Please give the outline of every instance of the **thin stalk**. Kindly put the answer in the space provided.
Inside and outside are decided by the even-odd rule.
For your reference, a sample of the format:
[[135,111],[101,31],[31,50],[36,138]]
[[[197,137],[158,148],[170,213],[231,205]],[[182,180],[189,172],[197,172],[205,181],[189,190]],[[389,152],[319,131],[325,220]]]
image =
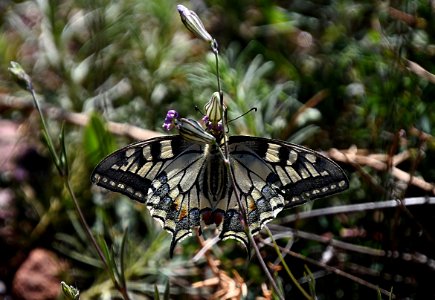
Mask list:
[[[221,85],[220,80],[219,66],[218,53],[219,55],[218,45],[216,41],[217,40],[213,40],[211,47],[213,52],[215,56],[216,68],[216,73],[218,89],[219,93],[222,93]],[[221,103],[223,109],[223,97],[221,97]]]
[[27,86],[27,89],[30,93],[32,97],[34,104],[35,105],[40,117],[43,128],[43,130],[44,136],[53,159],[56,167],[61,175],[64,176],[63,170],[61,167],[61,162],[55,150],[54,145],[48,131],[48,127],[44,118],[43,113],[38,101],[37,100],[36,95],[31,82],[29,82]]
[[103,263],[106,270],[107,272],[109,267],[107,261],[104,256],[102,251],[95,239],[89,226],[86,221],[77,199],[75,195],[71,186],[69,178],[65,178],[65,186],[67,189],[72,199],[77,212],[79,216],[79,219],[88,237],[91,241],[98,255]]
[[355,204],[328,207],[319,209],[315,209],[310,211],[302,212],[297,213],[283,217],[278,220],[280,224],[290,223],[295,221],[310,218],[315,218],[315,217],[346,213],[346,214],[364,211],[378,210],[383,209],[389,208],[413,206],[418,205],[435,205],[435,197],[414,197],[410,198],[405,198],[400,201],[396,200],[390,200],[378,202],[370,202]]
[[[109,269],[110,267],[105,256],[104,255],[102,250],[95,239],[90,228],[87,223],[70,183],[68,164],[66,158],[66,150],[64,140],[63,130],[60,138],[61,146],[61,157],[59,157],[55,149],[54,144],[48,131],[48,127],[45,120],[43,113],[36,96],[33,86],[31,78],[18,63],[12,61],[10,71],[19,78],[18,79],[26,83],[26,89],[31,95],[36,108],[39,114],[43,128],[42,129],[51,156],[68,192],[72,199],[77,212],[79,216],[79,220],[102,262],[106,271],[110,274]],[[129,300],[129,297],[125,287],[120,285],[115,279],[113,283],[115,287],[123,296],[124,300]]]
[[211,46],[213,54],[214,52],[215,58],[216,72],[217,86],[219,94],[221,110],[222,112],[222,130],[224,134],[223,136],[224,142],[224,149],[225,154],[223,158],[226,164],[229,163],[229,158],[228,139],[225,133],[227,132],[226,129],[227,122],[226,113],[224,109],[224,105],[223,92],[221,88],[220,76],[219,67],[219,54],[218,45],[215,39],[212,43]]
[[295,277],[286,263],[282,254],[275,240],[272,235],[272,234],[267,226],[265,226],[267,232],[273,244],[273,248],[275,249],[278,256],[284,268],[294,284],[300,291],[306,299],[311,300],[314,298],[311,296],[304,290]]
[[[357,283],[367,287],[376,291],[380,291],[384,295],[392,298],[390,299],[395,299],[396,297],[394,294],[384,289],[383,289],[376,285],[357,277],[339,269],[317,261],[313,259],[285,248],[278,246],[281,251],[301,260],[322,268],[323,268],[327,271],[331,272],[335,274],[351,280]],[[266,245],[273,246],[273,244],[264,240],[262,242]]]
[[[220,96],[220,102],[222,113],[222,125],[224,144],[224,152],[223,159],[230,176],[233,189],[239,208],[240,208],[244,223],[245,231],[259,261],[261,266],[269,280],[275,292],[279,299],[284,300],[283,296],[271,274],[264,261],[255,240],[252,235],[249,228],[247,218],[247,214],[244,204],[243,206],[239,196],[236,190],[236,183],[235,176],[232,170],[231,163],[229,158],[228,139],[226,133],[226,121],[226,114],[224,109],[223,92],[221,88],[219,68],[219,63],[218,54],[219,54],[217,41],[213,40],[211,47],[213,52],[215,56],[216,66],[216,73],[219,96]],[[220,146],[216,148],[220,150]]]

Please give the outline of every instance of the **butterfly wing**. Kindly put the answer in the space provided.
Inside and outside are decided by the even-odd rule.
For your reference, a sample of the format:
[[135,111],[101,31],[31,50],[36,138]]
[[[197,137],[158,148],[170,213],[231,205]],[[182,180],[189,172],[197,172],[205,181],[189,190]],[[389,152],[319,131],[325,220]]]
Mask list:
[[192,228],[200,224],[200,208],[209,206],[201,193],[199,186],[201,180],[198,179],[205,159],[203,145],[196,144],[188,142],[179,136],[170,136],[168,137],[160,137],[132,144],[113,153],[98,164],[93,173],[91,179],[93,183],[113,191],[122,193],[131,198],[146,204],[154,218],[161,223],[162,227],[172,233],[171,255],[176,243],[192,233]]
[[[236,148],[240,143],[254,153],[265,162],[275,175],[269,174],[269,176],[273,176],[278,178],[280,182],[280,192],[283,196],[285,200],[285,208],[289,208],[304,203],[308,201],[327,196],[346,190],[349,184],[346,174],[338,164],[320,153],[308,148],[298,145],[278,140],[257,137],[235,136],[230,138],[230,144]],[[233,155],[238,153],[234,151]]]
[[[131,198],[146,204],[152,216],[161,223],[162,227],[173,234],[170,252],[172,256],[176,243],[192,233],[192,228],[200,225],[200,215],[205,211],[222,211],[221,239],[234,238],[242,242],[249,250],[249,242],[236,196],[236,192],[246,209],[248,226],[253,234],[257,233],[263,225],[273,219],[283,208],[297,205],[313,199],[333,194],[346,189],[348,185],[348,181],[343,171],[336,163],[317,152],[301,146],[277,140],[244,136],[233,136],[229,138],[229,151],[232,171],[235,179],[235,186],[227,180],[213,178],[227,173],[216,170],[209,166],[224,168],[223,162],[210,164],[216,156],[210,155],[210,145],[192,143],[178,136],[156,138],[132,144],[115,152],[104,159],[95,169],[92,175],[92,182],[113,191],[123,193]],[[217,183],[224,185],[213,189],[227,191],[217,203],[211,204],[209,192],[205,197],[203,189]]]
[[221,234],[221,239],[233,238],[239,240],[249,249],[249,241],[243,225],[243,217],[237,199],[237,195],[246,211],[246,219],[250,230],[252,234],[257,233],[265,223],[273,219],[284,207],[284,197],[278,193],[281,184],[271,167],[260,157],[245,144],[247,138],[238,140],[234,137],[230,137],[229,142],[229,150],[232,174],[235,180],[230,189],[225,212]]
[[152,216],[161,223],[162,227],[172,234],[172,240],[170,248],[170,256],[172,257],[174,249],[177,243],[186,237],[192,234],[192,228],[200,226],[200,215],[203,209],[209,209],[210,205],[208,201],[204,196],[201,188],[204,164],[207,158],[206,152],[204,150],[205,145],[190,143],[190,145],[164,167],[151,183],[150,189],[148,191],[148,198],[147,205]]
[[[95,168],[91,176],[91,180],[93,183],[110,190],[124,194],[133,199],[143,203],[146,201],[147,193],[150,186],[156,175],[176,156],[189,146],[186,142],[178,136],[169,136],[167,137],[159,137],[131,144],[111,154],[101,161]],[[176,144],[181,147],[172,147]]]
[[[230,136],[229,141],[229,150],[232,168],[235,180],[235,189],[247,211],[246,217],[249,228],[253,234],[257,233],[265,223],[271,221],[284,208],[289,208],[307,201],[326,196],[348,189],[348,180],[343,170],[334,162],[316,151],[297,145],[278,140],[245,136]],[[236,238],[248,246],[248,240],[243,228],[237,202],[232,192],[225,216],[221,237],[226,238]]]

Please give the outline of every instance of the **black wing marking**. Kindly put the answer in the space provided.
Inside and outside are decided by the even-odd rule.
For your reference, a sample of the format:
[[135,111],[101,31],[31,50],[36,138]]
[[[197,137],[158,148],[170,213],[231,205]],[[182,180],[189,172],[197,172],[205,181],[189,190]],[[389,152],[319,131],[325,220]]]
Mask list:
[[[179,136],[168,136],[155,138],[145,141],[132,144],[115,152],[104,159],[95,169],[91,178],[93,183],[113,191],[122,193],[133,199],[147,204],[151,214],[163,227],[173,235],[170,251],[171,256],[177,243],[192,233],[192,228],[200,225],[200,215],[205,212],[222,212],[223,220],[220,226],[222,239],[233,238],[241,242],[249,249],[249,242],[235,193],[238,194],[247,211],[247,224],[252,234],[257,233],[263,225],[272,220],[284,208],[288,208],[318,198],[330,195],[348,189],[348,181],[344,172],[336,163],[317,152],[301,146],[277,140],[245,136],[233,136],[229,138],[229,146],[231,167],[235,180],[234,188],[229,178],[224,180],[212,176],[229,176],[224,170],[223,162],[210,164],[208,160],[216,156],[210,155],[210,145],[190,143]],[[205,194],[204,187],[213,187],[213,196],[220,195],[217,191],[227,191],[222,193],[223,198],[211,203],[210,190]],[[210,166],[220,169],[214,172]],[[226,186],[215,187],[216,183]]]
[[135,200],[142,202],[146,202],[147,193],[152,181],[161,170],[174,158],[190,145],[179,136],[167,136],[163,137],[159,137],[131,144],[111,154],[101,161],[95,168],[91,176],[91,180],[93,183],[113,191],[122,193]]
[[[242,203],[246,209],[248,227],[252,234],[258,233],[265,224],[274,219],[283,208],[289,208],[317,198],[323,197],[348,189],[348,180],[344,172],[335,162],[315,151],[302,146],[277,140],[246,136],[230,136],[229,141],[229,149],[232,171],[234,175],[237,192]],[[240,241],[249,249],[249,240],[244,229],[243,221],[233,188],[231,188],[229,194],[221,235],[222,239],[233,238]]]
[[171,257],[177,242],[192,234],[192,228],[200,225],[200,212],[202,208],[210,209],[208,200],[204,197],[200,188],[200,176],[206,157],[203,145],[188,142],[179,136],[170,136],[168,137],[160,137],[132,144],[115,152],[104,159],[95,169],[91,178],[93,183],[113,191],[122,193],[133,199],[146,204],[153,218],[157,220],[165,230],[169,231],[173,236],[170,251]]
[[257,137],[237,136],[233,136],[228,139],[231,146],[241,144],[262,159],[273,171],[273,177],[277,176],[281,183],[280,192],[283,196],[285,200],[285,207],[288,208],[304,203],[307,201],[331,195],[347,189],[349,184],[347,177],[344,172],[335,162],[316,151],[302,146],[282,141]]
[[249,249],[249,241],[242,222],[243,218],[237,201],[235,191],[246,210],[246,218],[248,227],[252,234],[258,233],[264,224],[272,220],[284,208],[284,198],[280,193],[281,183],[271,167],[260,157],[246,145],[246,139],[242,139],[242,142],[237,142],[230,138],[229,149],[231,165],[231,169],[235,179],[235,188],[231,189],[229,195],[228,206],[225,213],[221,236],[223,239],[232,238],[239,240]]

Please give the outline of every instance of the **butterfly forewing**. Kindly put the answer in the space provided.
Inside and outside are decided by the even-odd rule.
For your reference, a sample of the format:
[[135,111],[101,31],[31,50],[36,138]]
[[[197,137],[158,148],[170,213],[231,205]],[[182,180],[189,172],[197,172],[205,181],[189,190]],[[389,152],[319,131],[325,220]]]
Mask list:
[[148,190],[156,176],[181,152],[191,145],[183,140],[180,136],[169,136],[167,137],[159,137],[144,141],[132,144],[117,151],[108,156],[102,161],[95,168],[91,177],[92,182],[110,190],[122,193],[137,201],[146,202]]

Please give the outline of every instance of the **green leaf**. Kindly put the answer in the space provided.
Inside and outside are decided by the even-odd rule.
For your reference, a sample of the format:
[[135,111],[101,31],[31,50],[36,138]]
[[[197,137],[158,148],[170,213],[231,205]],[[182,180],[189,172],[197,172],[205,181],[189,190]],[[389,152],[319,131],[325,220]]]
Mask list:
[[62,175],[64,176],[68,176],[69,174],[69,167],[68,163],[67,154],[65,143],[65,128],[64,124],[62,124],[61,131],[59,138],[61,148],[60,159],[60,167],[62,171]]
[[124,233],[121,244],[120,255],[120,282],[125,289],[126,287],[126,282],[124,269],[125,267],[125,254],[126,248],[125,250],[127,238],[128,232],[128,231],[126,228]]
[[310,293],[313,298],[316,298],[316,283],[315,278],[313,274],[310,269],[309,269],[307,265],[304,265],[304,266],[306,273],[304,271],[304,276],[309,278],[308,282]]
[[114,284],[118,283],[117,282],[117,276],[116,278],[117,272],[116,265],[111,251],[110,250],[106,242],[102,236],[99,236],[98,241],[103,254],[108,265],[108,270],[111,279]]
[[154,299],[158,300],[160,299],[159,294],[158,288],[157,285],[154,285]]
[[170,287],[169,280],[167,280],[166,283],[166,285],[164,293],[164,300],[169,300],[170,298]]
[[116,145],[114,140],[111,134],[107,130],[105,124],[100,115],[94,113],[90,116],[89,121],[87,125],[84,130],[83,137],[83,147],[85,155],[91,165],[95,165],[104,157],[116,149]]

